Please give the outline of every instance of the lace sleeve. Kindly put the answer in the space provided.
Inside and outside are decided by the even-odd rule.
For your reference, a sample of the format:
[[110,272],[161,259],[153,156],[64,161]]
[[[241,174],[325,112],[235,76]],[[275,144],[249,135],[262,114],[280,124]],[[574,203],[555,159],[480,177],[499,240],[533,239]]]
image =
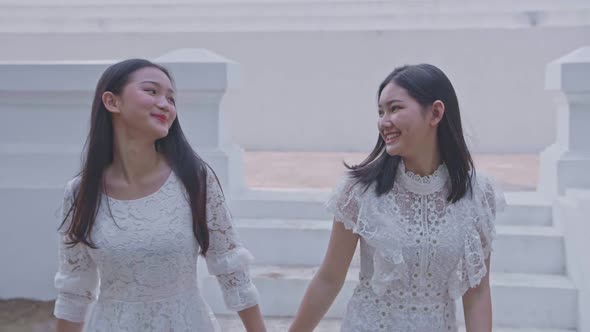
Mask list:
[[[86,246],[80,243],[72,247],[65,244],[67,237],[63,232],[67,229],[68,223],[71,222],[71,214],[61,231],[62,233],[59,243],[59,267],[54,280],[58,295],[55,303],[54,314],[57,318],[75,322],[83,322],[85,317],[88,306],[96,297],[98,282],[98,275],[96,266],[89,254]],[[67,186],[61,213],[64,219],[73,202],[73,180]]]
[[240,311],[258,304],[258,293],[251,279],[248,268],[253,258],[249,251],[241,244],[238,234],[232,222],[231,216],[226,204],[225,199],[218,182],[212,172],[208,170],[207,181],[207,220],[210,238],[210,244],[205,258],[209,273],[216,276],[221,287],[225,303],[229,310]]
[[357,186],[354,185],[354,180],[348,176],[345,176],[336,186],[326,204],[326,208],[333,214],[336,221],[343,223],[346,228],[355,232],[357,232],[357,221],[358,219],[360,206],[359,201],[359,194]]
[[464,246],[464,253],[461,257],[450,281],[450,292],[453,298],[457,298],[461,296],[470,288],[477,287],[481,281],[488,273],[485,261],[489,258],[492,251],[492,246],[496,233],[494,224],[497,214],[503,211],[506,205],[503,193],[490,177],[478,175],[473,187],[474,195],[473,199],[466,204],[461,205],[460,212],[458,214],[468,222],[468,226],[465,231]]
[[492,243],[496,233],[494,224],[497,214],[501,213],[506,208],[506,202],[502,191],[492,178],[486,176],[482,176],[477,189],[479,192],[477,196],[479,199],[481,210],[480,216],[475,224],[477,230],[482,239],[483,250],[486,258],[489,256],[492,250]]

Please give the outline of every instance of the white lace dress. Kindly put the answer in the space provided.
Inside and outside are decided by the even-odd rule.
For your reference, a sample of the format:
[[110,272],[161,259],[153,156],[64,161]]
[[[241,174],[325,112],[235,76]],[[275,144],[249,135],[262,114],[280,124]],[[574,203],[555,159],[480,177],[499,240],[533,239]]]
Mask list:
[[[221,331],[211,310],[201,297],[197,284],[197,261],[199,247],[193,234],[191,212],[184,187],[173,172],[163,186],[155,193],[141,199],[124,201],[108,198],[116,224],[109,215],[106,196],[103,197],[92,234],[97,250],[80,244],[70,249],[60,241],[59,254],[59,269],[54,281],[58,292],[54,313],[56,317],[76,322],[84,321],[86,316],[85,331],[175,331]],[[209,272],[216,276],[222,289],[226,306],[236,312],[258,304],[258,293],[249,276],[248,265],[252,258],[250,254],[240,243],[221,191],[214,177],[209,173],[207,180],[207,220],[210,237],[210,245],[205,259]],[[68,184],[64,202],[65,212],[72,203],[72,192],[79,180],[75,179]],[[96,300],[90,313],[85,315],[89,304]]]
[[460,297],[470,288],[478,285],[487,272],[485,261],[491,251],[491,246],[495,233],[493,222],[496,214],[505,204],[503,197],[489,179],[480,174],[474,179],[473,198],[468,194],[455,204],[449,204],[446,199],[450,189],[449,172],[443,164],[432,176],[421,177],[407,171],[401,162],[393,189],[380,197],[376,196],[373,185],[365,192],[361,185],[355,185],[353,180],[346,178],[335,189],[327,204],[328,208],[343,225],[360,236],[360,280],[348,305],[341,331],[346,332],[386,331],[391,332],[440,332],[457,331],[454,300]]

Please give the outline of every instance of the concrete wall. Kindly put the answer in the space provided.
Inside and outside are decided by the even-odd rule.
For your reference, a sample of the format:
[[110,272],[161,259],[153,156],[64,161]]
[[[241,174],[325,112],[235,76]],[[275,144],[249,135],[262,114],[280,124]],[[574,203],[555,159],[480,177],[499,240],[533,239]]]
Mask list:
[[546,28],[432,31],[343,32],[282,32],[141,34],[0,34],[0,45],[5,45],[0,53],[0,60],[106,59],[132,57],[152,57],[170,49],[186,47],[201,47],[210,49],[240,63],[242,70],[240,90],[230,91],[221,105],[231,131],[231,140],[247,149],[359,151],[370,149],[376,137],[375,124],[376,120],[375,95],[378,84],[395,66],[410,63],[429,62],[441,67],[451,79],[459,95],[465,125],[474,149],[485,152],[537,152],[555,140],[555,108],[551,94],[543,89],[545,64],[561,55],[590,42],[590,27],[573,28]]

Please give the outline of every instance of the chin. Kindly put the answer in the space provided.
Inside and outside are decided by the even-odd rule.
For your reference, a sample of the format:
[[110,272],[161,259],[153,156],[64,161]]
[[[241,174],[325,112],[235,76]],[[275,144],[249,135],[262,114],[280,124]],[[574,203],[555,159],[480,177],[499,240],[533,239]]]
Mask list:
[[153,135],[156,140],[163,138],[167,136],[168,136],[169,131],[168,130],[164,130],[160,129],[153,132]]
[[169,132],[169,128],[165,125],[157,125],[155,126],[150,126],[149,130],[150,134],[158,139],[167,136]]
[[388,155],[393,156],[399,156],[400,154],[400,149],[399,149],[396,147],[390,147],[386,146],[385,151]]
[[159,135],[158,139],[161,139],[167,137],[169,132],[167,131],[162,133],[160,134],[162,135]]

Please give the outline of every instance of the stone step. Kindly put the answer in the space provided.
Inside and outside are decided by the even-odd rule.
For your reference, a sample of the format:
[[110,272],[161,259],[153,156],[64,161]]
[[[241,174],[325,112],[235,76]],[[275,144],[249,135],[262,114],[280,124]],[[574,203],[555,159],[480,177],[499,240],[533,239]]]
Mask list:
[[[293,321],[293,317],[274,317],[266,316],[264,319],[268,332],[282,332],[287,331],[290,325]],[[238,315],[233,314],[231,315],[216,315],[223,331],[230,332],[240,332],[244,330],[242,323]],[[323,319],[314,331],[317,332],[334,332],[339,331],[341,323],[341,319]],[[519,328],[510,328],[494,327],[493,332],[575,332],[575,330],[551,329]],[[459,327],[459,332],[465,332],[466,330],[464,326]]]
[[[0,188],[5,187],[11,189],[28,188],[32,190],[39,187],[54,190],[47,195],[62,195],[65,183],[75,175],[80,166],[80,153],[76,151],[63,151],[59,153],[13,153],[5,151],[0,151]],[[281,219],[296,220],[300,219],[329,221],[333,218],[326,210],[324,204],[328,197],[329,192],[322,190],[310,190],[304,191],[298,190],[270,189],[268,190],[251,190],[245,195],[241,195],[229,200],[229,206],[234,217],[240,219]],[[522,226],[552,226],[552,206],[537,193],[509,193],[505,194],[508,204],[506,209],[495,222],[499,225]],[[43,172],[39,172],[40,166],[53,173],[50,179]]]
[[[236,221],[241,237],[244,243],[255,256],[257,264],[308,265],[320,265],[328,244],[332,223],[324,220],[247,219],[240,219]],[[519,226],[497,225],[497,234],[492,262],[494,271],[500,272],[523,273],[560,274],[565,273],[565,252],[564,239],[562,233],[554,227],[537,226]],[[352,266],[359,266],[358,248],[357,254],[353,260]]]
[[[491,277],[494,318],[494,325],[508,327],[520,327],[550,329],[576,329],[577,291],[569,279],[565,276],[492,273]],[[261,311],[268,316],[293,316],[310,281],[318,267],[253,266],[251,270],[254,281],[259,290],[261,297]],[[339,318],[343,316],[346,304],[351,296],[357,281],[358,269],[353,268],[349,271],[343,288],[325,318]],[[220,314],[230,313],[224,307],[220,291],[214,277],[208,276],[203,279],[203,294],[215,313]],[[462,310],[457,310],[458,319],[462,320]]]
[[[259,189],[249,191],[235,198],[230,205],[234,216],[241,218],[267,218],[312,219],[331,219],[332,217],[326,210],[324,204],[329,196],[330,191],[320,190]],[[536,192],[506,192],[506,199],[508,205],[504,213],[500,214],[497,221],[498,224],[536,226],[547,226],[552,225],[552,207],[549,201]]]

